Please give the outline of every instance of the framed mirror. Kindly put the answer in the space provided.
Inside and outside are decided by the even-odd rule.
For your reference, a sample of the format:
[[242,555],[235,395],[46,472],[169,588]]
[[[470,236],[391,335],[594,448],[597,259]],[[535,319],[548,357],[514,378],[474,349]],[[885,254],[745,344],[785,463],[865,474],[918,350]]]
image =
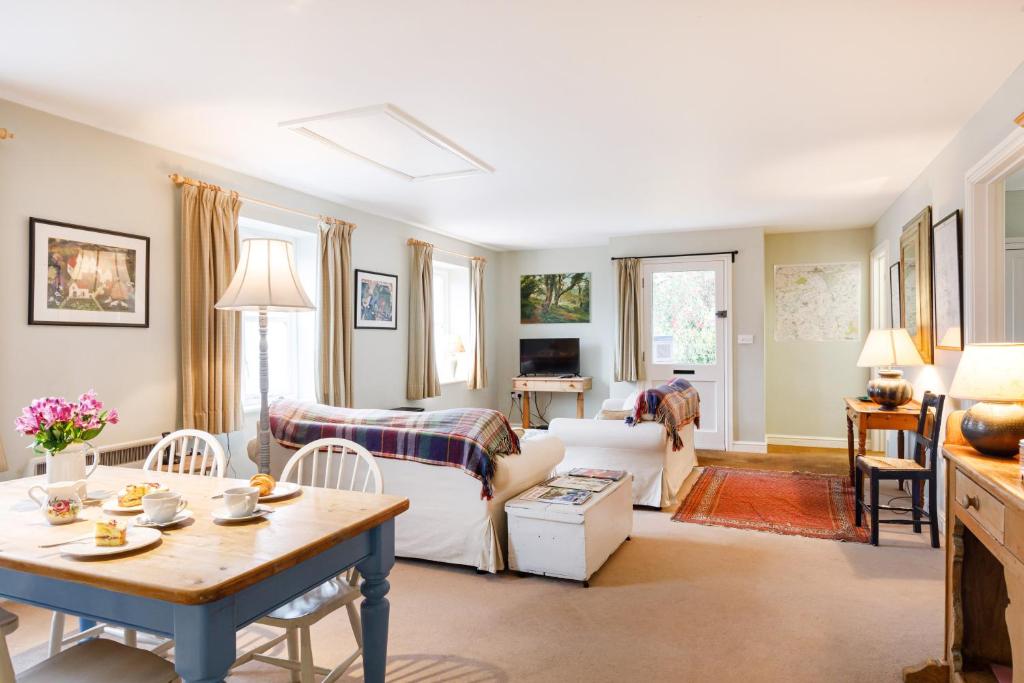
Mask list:
[[933,338],[931,269],[932,265],[931,244],[931,208],[927,207],[904,226],[900,239],[900,269],[901,327],[906,328],[925,363],[930,365],[933,361]]

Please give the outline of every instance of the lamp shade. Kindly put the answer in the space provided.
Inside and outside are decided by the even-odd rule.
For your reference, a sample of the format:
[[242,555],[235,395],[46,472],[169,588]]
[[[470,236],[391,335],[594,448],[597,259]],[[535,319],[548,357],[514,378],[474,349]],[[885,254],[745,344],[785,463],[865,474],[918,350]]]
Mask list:
[[910,337],[906,329],[901,328],[895,329],[875,329],[870,331],[857,362],[858,367],[917,366],[924,364],[919,352]]
[[996,344],[968,344],[962,355],[950,389],[950,395],[954,397],[979,401],[1004,401],[1009,402],[1024,401],[1024,344],[998,343]]
[[244,239],[241,248],[240,262],[231,281],[215,308],[226,310],[282,310],[287,311],[310,310],[315,308],[300,283],[294,261],[292,243],[283,239]]

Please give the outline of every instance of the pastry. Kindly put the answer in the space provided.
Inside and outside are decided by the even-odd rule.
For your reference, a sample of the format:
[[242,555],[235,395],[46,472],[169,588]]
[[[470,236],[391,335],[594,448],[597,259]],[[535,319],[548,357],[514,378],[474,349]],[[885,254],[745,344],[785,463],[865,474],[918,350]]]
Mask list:
[[258,489],[259,489],[259,496],[265,496],[270,495],[276,486],[276,481],[270,474],[260,473],[253,476],[250,480],[250,485]]
[[165,488],[160,483],[150,482],[151,483],[130,484],[120,491],[118,495],[118,505],[127,508],[140,506],[142,497],[148,494]]
[[97,546],[116,547],[125,545],[127,542],[126,536],[127,532],[127,527],[114,519],[100,519],[95,522],[95,542]]

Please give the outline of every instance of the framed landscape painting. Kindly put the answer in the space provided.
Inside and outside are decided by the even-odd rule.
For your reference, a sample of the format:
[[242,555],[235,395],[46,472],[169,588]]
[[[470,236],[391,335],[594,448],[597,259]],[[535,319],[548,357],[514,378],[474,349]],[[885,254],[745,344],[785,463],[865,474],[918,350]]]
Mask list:
[[956,210],[936,223],[932,227],[932,263],[935,345],[938,349],[963,351],[962,316],[963,307],[962,284],[962,255],[960,211]]
[[355,328],[397,330],[397,276],[369,271],[355,270],[356,321]]
[[149,327],[149,237],[135,235],[32,217],[29,226],[29,282],[28,323],[40,325],[67,325]]
[[591,273],[561,273],[555,274],[521,275],[521,324],[560,323],[590,323],[590,307]]

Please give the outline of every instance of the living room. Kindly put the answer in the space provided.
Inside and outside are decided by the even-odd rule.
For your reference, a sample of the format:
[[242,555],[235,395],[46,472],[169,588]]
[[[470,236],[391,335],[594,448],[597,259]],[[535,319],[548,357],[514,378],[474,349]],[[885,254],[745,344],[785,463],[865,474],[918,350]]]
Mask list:
[[0,681],[549,681],[848,681],[1017,680],[1024,513],[1018,446],[1024,432],[1024,124],[1024,14],[1017,3],[702,4],[698,3],[383,6],[310,2],[119,5],[51,0],[5,7],[0,50],[0,223],[4,232],[0,415],[11,421],[0,440]]

